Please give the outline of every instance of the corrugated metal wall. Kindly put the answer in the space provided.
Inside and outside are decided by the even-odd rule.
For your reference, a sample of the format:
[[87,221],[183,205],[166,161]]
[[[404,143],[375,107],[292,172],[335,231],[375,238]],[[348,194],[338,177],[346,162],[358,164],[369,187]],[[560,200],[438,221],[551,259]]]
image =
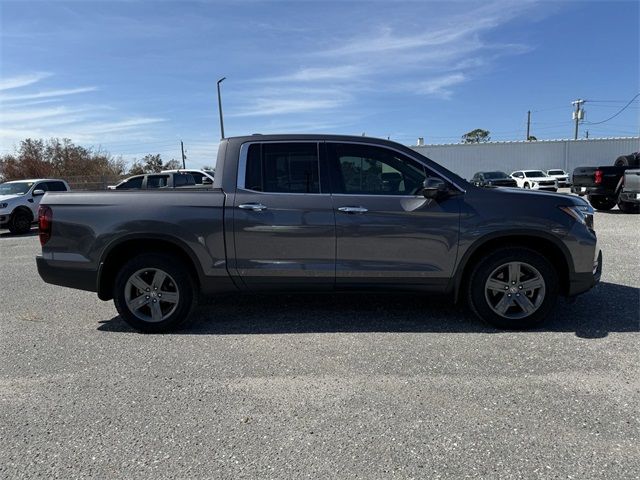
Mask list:
[[635,152],[640,150],[640,137],[630,137],[626,138],[534,141],[528,142],[493,142],[477,144],[454,144],[410,146],[415,150],[451,170],[466,179],[470,179],[475,172],[482,171],[500,170],[509,173],[516,170],[529,169],[537,169],[546,170],[554,168],[561,168],[570,173],[578,166],[612,165],[618,156]]

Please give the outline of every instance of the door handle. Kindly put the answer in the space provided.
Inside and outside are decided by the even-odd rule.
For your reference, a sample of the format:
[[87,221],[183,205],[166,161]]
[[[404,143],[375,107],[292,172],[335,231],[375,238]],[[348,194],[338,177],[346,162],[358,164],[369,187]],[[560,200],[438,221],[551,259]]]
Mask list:
[[264,205],[259,203],[249,203],[245,204],[241,204],[237,207],[244,210],[250,210],[259,212],[267,209],[268,208]]
[[340,207],[339,206],[338,211],[349,214],[362,214],[368,212],[368,209],[363,207],[345,206],[344,207]]

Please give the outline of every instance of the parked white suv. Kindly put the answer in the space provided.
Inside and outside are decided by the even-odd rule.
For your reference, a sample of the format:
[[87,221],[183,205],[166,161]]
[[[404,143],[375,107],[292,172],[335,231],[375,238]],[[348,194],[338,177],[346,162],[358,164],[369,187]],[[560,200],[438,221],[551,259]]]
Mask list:
[[512,172],[510,176],[516,180],[518,187],[526,189],[557,191],[558,183],[554,177],[549,176],[544,172],[540,170],[524,170]]
[[561,169],[551,169],[546,172],[548,176],[552,177],[556,179],[559,187],[570,187],[571,183],[569,179],[569,174]]
[[0,183],[0,228],[8,228],[13,234],[23,234],[29,232],[32,224],[36,222],[38,217],[37,213],[39,205],[43,195],[48,191],[57,192],[70,191],[68,184],[64,180],[56,179],[30,179],[28,180],[20,180]]

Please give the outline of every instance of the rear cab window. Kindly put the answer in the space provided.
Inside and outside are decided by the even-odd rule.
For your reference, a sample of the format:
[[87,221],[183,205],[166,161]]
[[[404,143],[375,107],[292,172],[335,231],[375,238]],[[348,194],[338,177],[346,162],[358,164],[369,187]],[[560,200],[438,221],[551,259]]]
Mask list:
[[256,143],[249,146],[247,155],[244,188],[260,192],[283,193],[320,193],[318,142],[289,142],[287,143]]

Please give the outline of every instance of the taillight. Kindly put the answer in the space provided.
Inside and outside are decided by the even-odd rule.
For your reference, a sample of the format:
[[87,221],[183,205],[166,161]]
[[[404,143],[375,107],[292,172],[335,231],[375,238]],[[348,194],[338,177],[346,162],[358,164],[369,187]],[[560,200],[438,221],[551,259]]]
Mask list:
[[603,179],[603,172],[599,169],[595,171],[594,176],[594,181],[596,185],[601,184]]
[[52,217],[53,213],[51,207],[44,205],[40,205],[38,212],[39,238],[42,247],[49,241],[51,236],[52,222]]

